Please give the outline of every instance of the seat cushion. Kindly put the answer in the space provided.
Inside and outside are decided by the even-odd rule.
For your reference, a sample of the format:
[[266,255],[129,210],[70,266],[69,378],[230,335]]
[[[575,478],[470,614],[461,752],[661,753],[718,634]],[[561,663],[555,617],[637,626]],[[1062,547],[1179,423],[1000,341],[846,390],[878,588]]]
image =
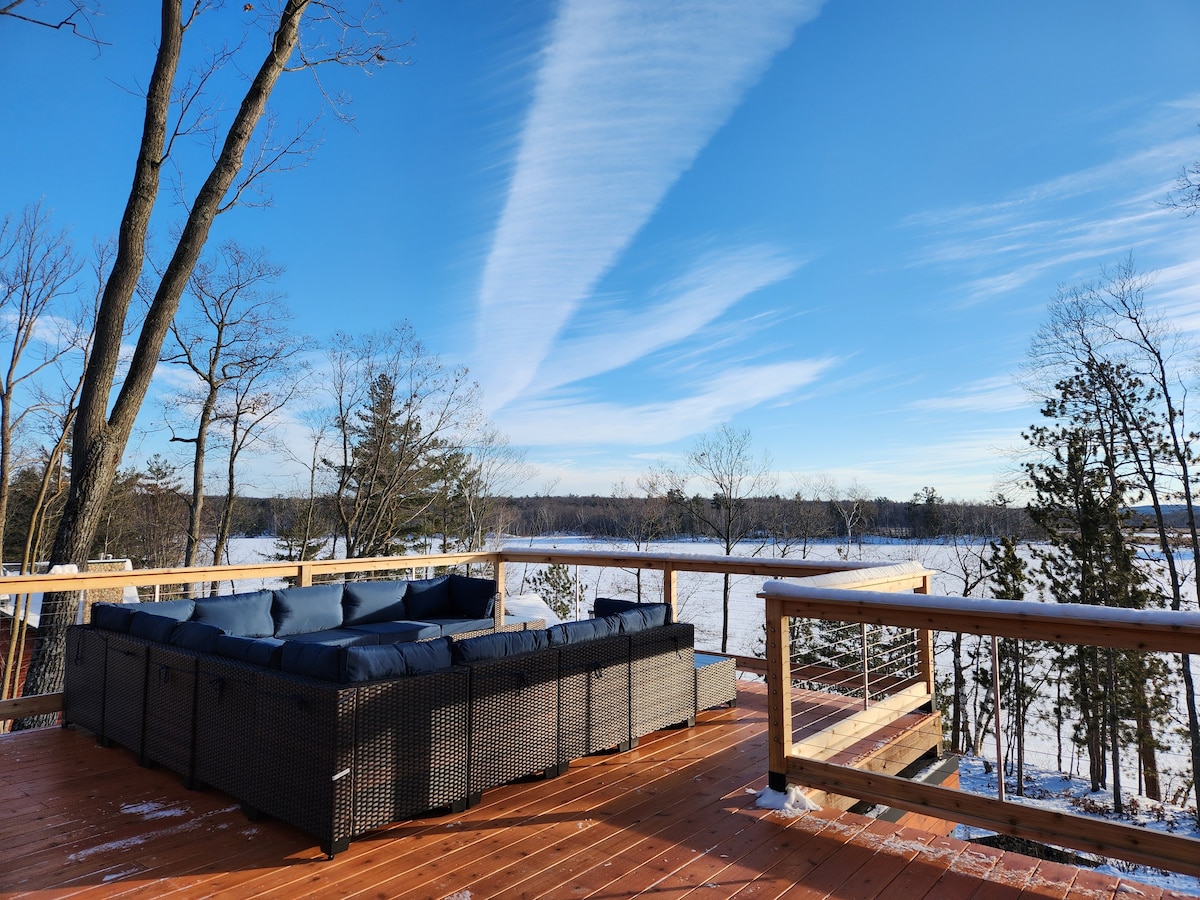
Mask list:
[[329,646],[341,647],[362,644],[379,644],[379,636],[370,632],[352,629],[330,629],[314,632],[288,635],[284,640],[289,643],[323,644]]
[[346,630],[359,631],[377,635],[380,643],[392,643],[425,640],[441,636],[442,630],[440,625],[426,622],[406,621],[391,621],[348,626]]
[[230,635],[221,635],[215,639],[214,650],[220,656],[244,662],[276,669],[280,668],[280,662],[284,641],[275,637],[263,638],[252,638]]
[[494,628],[494,619],[490,618],[473,619],[453,618],[432,618],[427,621],[439,627],[441,635],[445,636],[475,631],[482,631]]
[[419,580],[409,582],[405,600],[408,618],[421,621],[428,621],[436,617],[446,618],[455,616],[450,600],[448,576],[441,576],[436,578]]
[[339,583],[290,588],[273,592],[271,615],[274,622],[274,636],[279,637],[339,628],[343,622],[343,609],[342,605],[343,585]]
[[408,616],[405,600],[409,583],[405,581],[377,581],[373,582],[346,582],[342,598],[343,612],[343,625],[348,626],[407,620]]
[[258,591],[205,599],[197,601],[191,618],[221,628],[226,634],[250,637],[273,637],[275,625],[271,615],[273,592],[268,590]]
[[466,663],[487,661],[548,648],[549,642],[545,631],[521,631],[517,632],[503,632],[469,638],[454,642],[452,646],[452,657],[455,663]]
[[468,577],[450,573],[447,579],[451,605],[458,616],[476,619],[485,618],[493,615],[496,592],[496,583],[494,579]]

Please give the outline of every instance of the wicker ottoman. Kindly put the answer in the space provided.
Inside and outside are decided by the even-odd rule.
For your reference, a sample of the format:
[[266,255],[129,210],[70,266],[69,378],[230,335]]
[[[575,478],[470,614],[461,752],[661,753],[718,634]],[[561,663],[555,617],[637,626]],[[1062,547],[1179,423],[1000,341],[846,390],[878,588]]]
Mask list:
[[736,706],[736,679],[734,658],[695,653],[696,707],[698,711],[722,705]]

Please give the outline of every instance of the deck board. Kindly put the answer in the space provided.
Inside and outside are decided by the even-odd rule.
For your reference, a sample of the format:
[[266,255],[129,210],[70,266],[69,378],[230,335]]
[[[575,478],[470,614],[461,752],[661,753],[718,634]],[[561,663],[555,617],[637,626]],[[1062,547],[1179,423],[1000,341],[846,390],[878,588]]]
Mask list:
[[[248,821],[234,800],[215,791],[188,791],[172,771],[140,767],[128,750],[97,747],[89,734],[71,729],[54,729],[0,736],[0,840],[5,848],[0,897],[112,898],[283,897],[537,898],[590,897],[600,900],[642,896],[665,900],[684,898],[973,897],[982,900],[1122,896],[1119,879],[976,846],[853,814],[824,809],[790,818],[755,808],[752,794],[766,783],[766,694],[759,684],[739,681],[739,707],[702,713],[695,728],[656,732],[629,753],[601,755],[578,761],[560,778],[509,785],[486,792],[483,802],[465,812],[396,823],[353,841],[347,851],[328,862],[312,838],[275,820]],[[1138,884],[1146,897],[1168,896]]]

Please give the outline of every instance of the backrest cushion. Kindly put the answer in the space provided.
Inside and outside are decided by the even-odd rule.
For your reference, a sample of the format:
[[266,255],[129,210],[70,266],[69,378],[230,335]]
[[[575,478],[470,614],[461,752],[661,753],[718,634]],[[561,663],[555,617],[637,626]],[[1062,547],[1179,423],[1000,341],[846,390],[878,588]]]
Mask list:
[[279,637],[295,634],[304,634],[338,628],[342,625],[343,617],[342,599],[343,587],[342,583],[330,583],[274,591],[270,614],[274,622],[274,636]]
[[455,613],[465,618],[480,619],[492,616],[494,607],[496,591],[496,580],[486,578],[474,578],[451,573],[448,577],[450,601]]
[[613,615],[600,618],[568,622],[555,625],[546,630],[550,646],[567,645],[595,639],[613,636],[620,633],[620,621]]
[[409,583],[401,580],[368,582],[346,582],[342,598],[343,614],[343,625],[349,626],[408,620],[405,598]]
[[169,641],[172,645],[202,653],[213,653],[215,649],[216,639],[223,634],[222,630],[212,625],[206,623],[193,621],[186,621],[176,624],[171,634]]
[[129,633],[131,636],[162,643],[169,642],[172,632],[180,622],[168,616],[162,616],[139,610],[134,612],[130,619]]
[[280,669],[285,672],[335,682],[340,680],[344,647],[293,641],[285,641],[280,660]]
[[192,620],[213,625],[223,630],[226,634],[250,637],[270,637],[274,635],[275,624],[271,616],[273,593],[269,589],[220,597],[203,599],[196,602]]
[[284,641],[273,637],[255,638],[222,634],[215,639],[214,649],[217,654],[227,658],[275,669],[279,669]]
[[644,604],[621,612],[611,618],[618,620],[621,633],[633,633],[665,625],[667,620],[667,608],[665,604]]
[[550,642],[545,631],[502,632],[465,639],[452,644],[452,657],[455,663],[478,662],[497,659],[547,648]]
[[434,640],[400,644],[353,646],[345,649],[341,679],[344,683],[350,683],[395,677],[425,674],[449,667],[451,663],[450,642],[448,638],[439,638]]
[[409,618],[415,620],[424,620],[431,617],[448,617],[456,615],[450,603],[448,575],[435,578],[419,580],[409,582],[405,602]]
[[135,612],[144,611],[159,616],[179,621],[187,620],[192,614],[196,602],[191,599],[155,601],[115,604],[109,603],[97,603],[92,608],[90,622],[95,626],[106,630],[128,633],[132,616]]
[[606,598],[596,598],[593,609],[597,618],[621,613],[631,609],[650,610],[651,621],[658,625],[669,624],[673,622],[670,605],[663,603],[638,603],[634,601]]

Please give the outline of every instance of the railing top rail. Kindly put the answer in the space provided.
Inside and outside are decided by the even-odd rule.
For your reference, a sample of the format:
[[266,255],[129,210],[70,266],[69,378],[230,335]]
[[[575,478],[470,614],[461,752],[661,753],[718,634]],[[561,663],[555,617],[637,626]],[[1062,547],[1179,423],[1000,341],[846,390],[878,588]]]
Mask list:
[[766,558],[710,554],[664,553],[611,550],[564,550],[549,548],[522,548],[506,545],[498,553],[507,562],[554,562],[560,559],[574,561],[581,565],[632,565],[640,568],[655,569],[671,568],[677,571],[718,572],[728,571],[733,574],[760,575],[767,577],[803,577],[838,572],[849,572],[875,569],[885,564],[874,562],[848,561],[817,561],[793,558]]
[[1134,649],[1189,653],[1200,653],[1200,613],[1157,609],[1139,610],[1085,605],[861,591],[809,586],[799,583],[768,582],[757,596],[761,599],[783,601],[785,614],[839,621],[849,621],[998,636]]

